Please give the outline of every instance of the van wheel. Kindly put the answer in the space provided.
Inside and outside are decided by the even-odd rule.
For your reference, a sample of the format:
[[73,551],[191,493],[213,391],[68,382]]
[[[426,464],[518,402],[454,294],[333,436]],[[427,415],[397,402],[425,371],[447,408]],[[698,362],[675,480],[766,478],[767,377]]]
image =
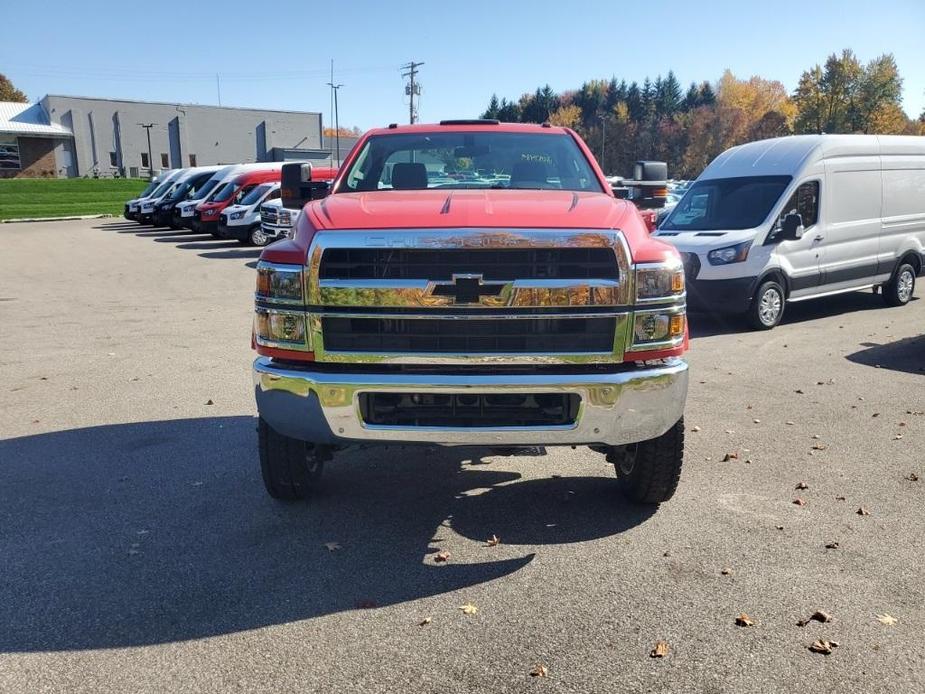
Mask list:
[[258,419],[258,442],[260,463],[263,480],[267,491],[271,497],[281,500],[299,500],[305,498],[318,487],[323,469],[323,460],[314,455],[313,446],[309,443],[280,434],[267,424],[263,418]]
[[658,437],[614,450],[608,456],[608,461],[612,462],[623,494],[633,501],[645,504],[657,504],[667,501],[674,495],[679,481],[683,459],[684,439],[684,423],[683,417],[665,433]]
[[247,241],[242,243],[249,243],[255,246],[264,246],[269,243],[269,239],[262,229],[260,225],[258,225],[250,231]]
[[774,280],[768,280],[761,284],[755,294],[746,315],[749,323],[753,328],[761,330],[770,330],[779,324],[784,314],[785,300],[785,294],[782,286]]
[[907,304],[912,298],[915,287],[916,274],[914,268],[908,263],[902,263],[891,280],[883,286],[882,296],[885,303],[889,306],[901,306]]

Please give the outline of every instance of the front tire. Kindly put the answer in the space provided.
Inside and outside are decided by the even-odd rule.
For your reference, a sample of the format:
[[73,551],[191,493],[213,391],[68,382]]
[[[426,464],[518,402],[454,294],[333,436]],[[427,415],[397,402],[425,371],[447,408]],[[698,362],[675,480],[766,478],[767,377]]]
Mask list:
[[269,239],[262,229],[260,225],[256,225],[249,233],[246,241],[242,242],[243,243],[259,247],[265,246],[269,243]]
[[785,295],[783,287],[777,281],[767,280],[760,285],[753,298],[746,315],[749,324],[754,328],[760,330],[770,330],[777,326],[783,317],[785,304]]
[[891,280],[883,286],[882,296],[885,303],[889,306],[902,306],[908,303],[912,298],[915,287],[915,282],[916,276],[915,269],[908,263],[902,263]]
[[680,477],[683,459],[684,439],[684,422],[683,417],[666,432],[658,437],[628,446],[618,453],[612,453],[608,458],[614,465],[622,493],[632,501],[645,504],[657,504],[670,500],[675,493]]
[[314,455],[313,446],[309,443],[283,435],[274,430],[264,419],[258,418],[258,441],[261,470],[263,479],[267,492],[275,499],[290,501],[304,499],[318,487],[323,469],[323,461]]

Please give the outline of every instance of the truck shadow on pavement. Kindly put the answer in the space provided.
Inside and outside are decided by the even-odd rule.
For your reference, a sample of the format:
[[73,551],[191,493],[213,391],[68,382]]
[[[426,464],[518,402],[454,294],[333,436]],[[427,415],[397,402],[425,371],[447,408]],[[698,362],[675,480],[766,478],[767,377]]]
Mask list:
[[[524,479],[500,462],[484,464],[473,449],[409,448],[355,448],[329,462],[325,487],[310,503],[282,504],[267,497],[259,477],[253,418],[240,416],[123,424],[49,433],[0,441],[0,554],[0,653],[128,647],[210,637],[360,608],[381,607],[459,590],[511,575],[532,561],[534,545],[586,541],[619,533],[646,521],[654,511],[620,501],[612,476]],[[436,564],[433,555],[454,532],[471,540],[448,563]],[[504,543],[488,549],[483,541],[496,533]],[[466,601],[464,596],[451,596],[451,610]],[[324,546],[330,541],[341,545],[335,552]]]
[[919,335],[884,344],[872,343],[861,343],[866,348],[846,356],[849,361],[868,366],[923,375],[925,371],[925,335]]

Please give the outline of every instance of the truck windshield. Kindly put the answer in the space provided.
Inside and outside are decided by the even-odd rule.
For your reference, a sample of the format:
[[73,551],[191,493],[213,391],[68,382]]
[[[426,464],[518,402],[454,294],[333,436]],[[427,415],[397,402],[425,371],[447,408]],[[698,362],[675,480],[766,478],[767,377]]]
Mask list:
[[237,190],[239,186],[233,181],[227,183],[216,192],[209,200],[213,202],[223,202],[231,198]]
[[241,200],[239,204],[249,206],[254,204],[260,200],[273,186],[275,184],[263,184],[254,188]]
[[218,179],[211,178],[198,189],[190,199],[193,200],[202,200],[218,185],[219,181]]
[[365,143],[353,161],[337,192],[417,189],[545,189],[602,192],[602,187],[587,159],[572,137],[564,133],[539,134],[510,132],[448,131],[371,136]]
[[747,229],[757,227],[767,218],[770,211],[791,180],[791,176],[754,176],[707,180],[695,182],[659,228],[663,230],[686,231],[710,231]]

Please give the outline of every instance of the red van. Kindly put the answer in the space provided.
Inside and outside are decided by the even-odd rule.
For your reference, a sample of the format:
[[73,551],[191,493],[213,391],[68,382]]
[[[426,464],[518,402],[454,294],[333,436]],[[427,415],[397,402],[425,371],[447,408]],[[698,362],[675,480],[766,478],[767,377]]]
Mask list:
[[218,224],[221,213],[227,206],[237,203],[255,187],[263,183],[280,181],[282,163],[272,167],[246,171],[235,176],[222,185],[205,201],[197,205],[193,223],[193,230],[199,232],[207,232],[218,238]]

